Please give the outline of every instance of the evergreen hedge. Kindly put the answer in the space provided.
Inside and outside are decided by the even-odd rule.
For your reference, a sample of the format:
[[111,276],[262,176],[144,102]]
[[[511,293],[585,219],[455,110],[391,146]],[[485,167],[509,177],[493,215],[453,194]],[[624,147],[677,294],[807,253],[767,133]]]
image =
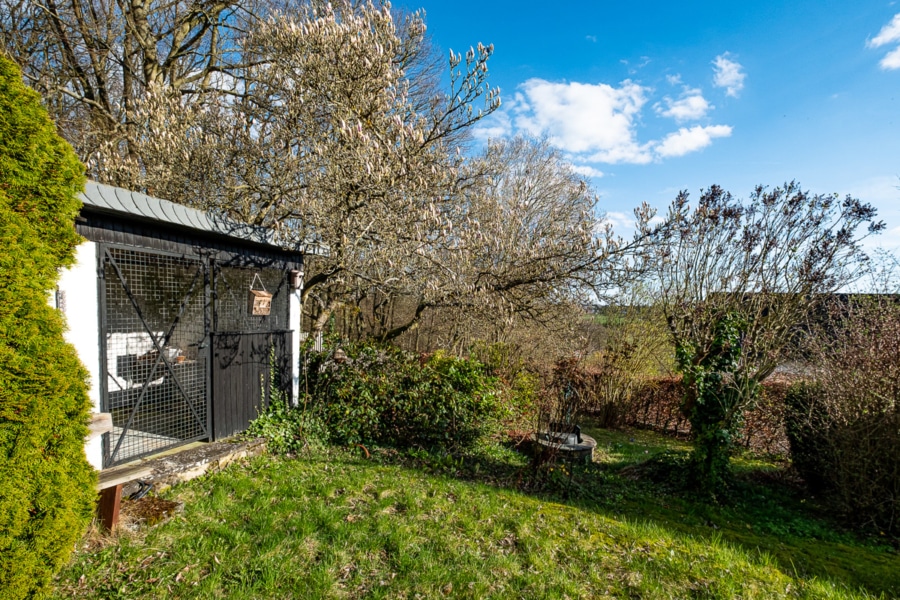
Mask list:
[[70,146],[59,137],[36,92],[26,87],[15,64],[0,54],[0,599],[39,597],[46,593],[54,572],[66,562],[93,511],[95,474],[83,454],[89,403],[86,382],[87,375],[73,348],[63,340],[64,319],[48,303],[49,293],[56,285],[59,269],[72,263],[79,238],[74,230],[74,219],[80,206],[77,195],[84,185],[84,170]]

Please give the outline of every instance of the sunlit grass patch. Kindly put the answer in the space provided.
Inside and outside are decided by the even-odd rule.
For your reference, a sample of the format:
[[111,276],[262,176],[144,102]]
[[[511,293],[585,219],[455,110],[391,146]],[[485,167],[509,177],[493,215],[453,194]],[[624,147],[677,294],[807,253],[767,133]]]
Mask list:
[[[357,450],[332,449],[293,459],[261,458],[173,489],[168,495],[186,504],[183,515],[97,552],[85,552],[59,577],[57,597],[136,598],[733,598],[865,598],[869,594],[895,595],[900,564],[896,552],[864,544],[790,505],[773,514],[769,531],[763,525],[764,509],[781,506],[778,493],[748,499],[747,505],[699,506],[686,497],[654,492],[651,484],[621,477],[601,463],[573,474],[577,484],[568,500],[551,489],[526,493],[505,487],[515,480],[503,472],[504,459],[514,460],[511,471],[528,474],[527,463],[505,449],[474,457],[433,457],[374,452],[370,460]],[[607,448],[619,445],[629,461],[641,456],[640,444],[653,451],[679,450],[678,443],[626,431],[602,437]]]

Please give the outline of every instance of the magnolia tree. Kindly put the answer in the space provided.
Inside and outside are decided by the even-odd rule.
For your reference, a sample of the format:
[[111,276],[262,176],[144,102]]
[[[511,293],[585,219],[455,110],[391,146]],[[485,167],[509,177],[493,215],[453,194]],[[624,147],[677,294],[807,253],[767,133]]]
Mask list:
[[[415,326],[427,308],[504,323],[519,319],[549,321],[561,301],[575,303],[611,281],[618,258],[632,248],[597,223],[595,194],[545,140],[517,140],[489,145],[484,153],[469,160],[466,144],[470,126],[499,106],[499,95],[487,82],[487,64],[493,48],[479,45],[464,55],[449,53],[450,89],[442,90],[440,65],[427,40],[422,13],[399,15],[386,4],[340,0],[330,4],[316,1],[280,9],[273,0],[207,7],[197,2],[167,4],[123,3],[101,5],[99,0],[67,0],[47,14],[24,10],[7,14],[3,29],[36,84],[47,86],[58,115],[79,125],[63,128],[86,156],[91,175],[101,180],[274,229],[286,246],[303,244],[328,250],[310,262],[303,297],[316,315],[313,329],[321,329],[337,307],[358,305],[364,298],[404,298],[412,305],[408,315],[380,333],[388,340]],[[45,58],[29,58],[41,38],[48,44]],[[645,225],[650,213],[642,208],[639,221]]]
[[[431,244],[440,231],[449,227],[445,205],[455,197],[464,160],[456,150],[469,126],[499,106],[499,95],[485,83],[491,48],[479,45],[464,56],[450,53],[450,92],[438,91],[421,14],[394,17],[388,5],[339,2],[333,5],[316,3],[261,23],[244,41],[242,54],[259,58],[235,73],[233,85],[240,93],[208,93],[203,101],[187,105],[165,88],[151,88],[137,114],[142,126],[126,145],[115,139],[104,146],[91,165],[105,179],[275,229],[285,244],[311,243],[328,249],[312,262],[303,294],[321,304],[319,328],[334,308],[376,288],[400,290],[411,275],[409,258]],[[122,147],[136,147],[135,160],[121,154]]]
[[695,443],[693,463],[697,483],[712,494],[719,489],[727,472],[734,434],[741,425],[742,415],[758,397],[760,385],[775,369],[796,330],[810,312],[817,300],[842,288],[857,277],[866,258],[859,244],[863,236],[883,230],[883,223],[875,221],[876,209],[849,196],[843,200],[833,195],[811,195],[794,182],[772,189],[757,187],[747,202],[740,202],[716,185],[703,192],[694,208],[689,205],[687,192],[680,193],[669,209],[668,225],[652,233],[651,270],[676,354],[677,368],[683,373],[686,392],[683,407],[691,422]]
[[[482,155],[467,165],[466,185],[460,187],[456,201],[447,204],[446,222],[451,226],[430,246],[421,248],[417,255],[417,286],[407,292],[417,299],[414,314],[388,334],[392,336],[415,324],[424,310],[437,308],[453,311],[470,319],[484,315],[498,325],[524,318],[535,324],[554,320],[561,304],[584,301],[614,281],[610,267],[641,242],[623,243],[599,217],[596,194],[547,140],[519,138],[489,144]],[[646,223],[653,214],[645,207],[639,211],[641,222]]]
[[[412,306],[406,317],[379,332],[382,339],[392,339],[417,324],[424,310],[438,309],[473,318],[476,310],[496,323],[509,322],[514,316],[548,320],[561,300],[572,302],[598,286],[605,267],[631,247],[614,238],[609,228],[598,225],[595,194],[547,141],[526,139],[495,143],[472,160],[459,150],[471,125],[499,106],[499,96],[486,83],[490,47],[477,46],[464,56],[450,53],[450,93],[438,90],[421,14],[398,18],[384,5],[341,3],[309,6],[303,14],[286,14],[261,25],[245,42],[244,55],[260,57],[258,63],[240,70],[241,95],[208,93],[203,102],[187,104],[164,88],[151,88],[136,114],[141,134],[124,144],[112,139],[91,164],[104,179],[276,229],[285,244],[314,243],[328,250],[311,262],[304,293],[317,314],[312,328],[320,330],[337,307],[357,304],[370,297],[405,298]],[[135,161],[120,152],[125,146],[138,149]],[[650,212],[643,208],[640,219],[646,223]]]
[[[0,0],[0,39],[7,54],[22,66],[25,81],[44,96],[46,105],[62,134],[85,161],[110,135],[124,136],[140,125],[134,116],[150,87],[164,88],[178,94],[186,104],[202,98],[206,90],[215,89],[230,80],[232,71],[249,63],[241,49],[242,40],[273,7],[275,0],[185,0],[174,2],[150,2],[146,0]],[[136,148],[123,148],[125,154],[135,152]]]

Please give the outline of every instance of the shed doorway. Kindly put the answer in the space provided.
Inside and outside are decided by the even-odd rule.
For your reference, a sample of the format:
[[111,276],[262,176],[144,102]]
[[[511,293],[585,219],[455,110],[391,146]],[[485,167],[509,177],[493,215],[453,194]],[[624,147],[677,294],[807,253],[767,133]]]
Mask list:
[[206,263],[201,260],[159,252],[101,245],[101,363],[105,358],[106,386],[102,393],[106,412],[112,413],[113,429],[104,445],[103,460],[104,468],[158,452],[180,444],[208,438],[208,354],[204,350],[207,336]]
[[[106,375],[101,382],[101,406],[112,414],[113,431],[105,436],[103,447],[104,469],[195,441],[221,439],[242,431],[265,408],[274,390],[290,395],[291,343],[288,284],[285,270],[274,263],[255,265],[243,257],[220,263],[213,252],[189,256],[141,248],[99,244],[101,368]],[[252,316],[247,306],[248,290],[255,278],[273,294],[270,315]]]
[[[291,389],[291,363],[292,333],[289,329],[289,306],[288,283],[285,271],[260,265],[248,266],[231,261],[212,263],[213,280],[212,285],[214,310],[211,338],[212,351],[211,400],[212,415],[211,424],[213,439],[222,439],[245,430],[249,424],[268,405],[273,393],[281,393],[288,399]],[[272,295],[269,315],[253,315],[248,302],[248,290],[254,287],[261,287]]]

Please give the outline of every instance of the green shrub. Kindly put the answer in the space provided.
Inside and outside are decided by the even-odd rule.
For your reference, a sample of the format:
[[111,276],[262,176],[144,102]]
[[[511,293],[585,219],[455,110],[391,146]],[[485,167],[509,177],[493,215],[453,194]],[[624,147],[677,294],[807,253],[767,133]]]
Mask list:
[[900,533],[900,382],[900,308],[891,297],[851,299],[832,308],[828,323],[813,340],[809,352],[811,368],[808,374],[809,382],[792,387],[786,398],[785,420],[794,464],[811,488],[821,492],[825,499],[853,522],[874,527],[883,532]]
[[87,376],[72,347],[63,341],[64,324],[58,312],[48,305],[48,291],[55,287],[59,268],[72,263],[78,239],[73,224],[80,205],[76,195],[83,185],[83,168],[70,148],[57,134],[36,93],[24,86],[17,68],[0,54],[0,598],[25,598],[43,594],[55,571],[64,564],[90,518],[93,508],[95,475],[84,455],[87,415],[90,405],[85,381]]
[[531,430],[536,417],[542,392],[542,379],[533,366],[527,364],[518,348],[512,344],[500,342],[490,343],[481,341],[475,343],[472,349],[470,358],[482,364],[486,373],[497,379],[499,384],[496,388],[502,393],[503,417],[504,425],[511,430]]
[[825,406],[817,401],[821,392],[817,385],[806,382],[799,382],[790,386],[785,397],[785,428],[791,448],[791,460],[794,467],[803,478],[812,491],[821,492],[829,487],[827,473],[834,461],[829,441],[831,431],[835,424],[826,412],[821,409]]
[[270,451],[276,454],[289,454],[296,453],[308,447],[321,447],[327,439],[327,430],[323,422],[314,413],[291,407],[286,398],[278,394],[272,398],[265,412],[252,421],[246,432],[248,436],[265,438]]
[[296,453],[308,447],[321,447],[327,439],[327,431],[322,420],[310,412],[292,407],[286,394],[282,390],[279,374],[276,365],[274,347],[270,352],[270,381],[273,382],[270,399],[265,411],[252,421],[245,433],[250,437],[261,437],[266,439],[269,451],[275,454],[287,454]]
[[439,352],[426,359],[391,347],[352,343],[341,349],[313,355],[309,365],[309,400],[311,409],[326,422],[332,441],[340,443],[373,443],[390,446],[452,449],[470,446],[480,438],[496,431],[503,409],[497,382],[477,361],[455,358]]

